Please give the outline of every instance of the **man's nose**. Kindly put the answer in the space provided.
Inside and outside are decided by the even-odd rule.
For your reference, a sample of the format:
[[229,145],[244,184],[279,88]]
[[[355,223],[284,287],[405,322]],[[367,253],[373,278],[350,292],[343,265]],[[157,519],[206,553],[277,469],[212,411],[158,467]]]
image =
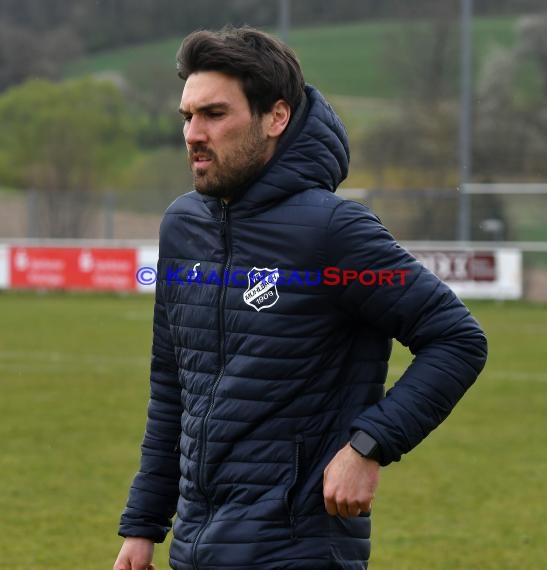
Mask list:
[[190,121],[186,122],[183,130],[186,144],[193,145],[197,143],[201,143],[206,142],[207,138],[207,134],[202,121],[198,117],[193,116]]

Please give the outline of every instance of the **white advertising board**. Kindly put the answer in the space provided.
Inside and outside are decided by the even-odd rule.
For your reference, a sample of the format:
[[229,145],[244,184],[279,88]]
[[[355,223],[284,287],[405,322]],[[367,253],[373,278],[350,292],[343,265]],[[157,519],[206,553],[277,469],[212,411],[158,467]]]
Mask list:
[[444,281],[462,298],[491,299],[520,299],[522,295],[522,253],[519,249],[501,248],[488,250],[484,249],[457,248],[449,249],[418,249],[413,248],[412,253],[418,258],[420,262]]
[[136,277],[137,281],[137,291],[144,293],[155,293],[155,288],[156,272],[159,255],[158,247],[154,246],[142,246],[137,248],[137,264],[138,268]]
[[10,259],[9,258],[9,247],[4,245],[0,245],[0,289],[5,289],[9,288],[10,279],[9,276]]

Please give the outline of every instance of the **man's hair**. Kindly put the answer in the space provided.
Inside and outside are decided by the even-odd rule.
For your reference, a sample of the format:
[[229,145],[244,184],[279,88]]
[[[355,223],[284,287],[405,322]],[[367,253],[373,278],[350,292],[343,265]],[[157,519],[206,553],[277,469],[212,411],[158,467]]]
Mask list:
[[177,68],[179,77],[185,80],[193,73],[203,71],[218,71],[239,80],[253,114],[261,115],[269,111],[277,100],[282,99],[288,103],[293,113],[303,97],[305,84],[301,68],[294,52],[278,39],[251,27],[237,28],[228,26],[218,31],[201,30],[194,32],[185,38],[177,54]]

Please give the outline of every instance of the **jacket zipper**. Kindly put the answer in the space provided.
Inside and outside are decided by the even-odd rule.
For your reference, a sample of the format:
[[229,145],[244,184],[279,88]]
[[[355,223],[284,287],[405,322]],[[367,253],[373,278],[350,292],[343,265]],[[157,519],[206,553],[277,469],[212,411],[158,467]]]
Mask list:
[[291,539],[297,539],[296,528],[295,505],[295,495],[300,477],[301,473],[300,472],[301,468],[303,439],[302,435],[296,435],[295,440],[294,466],[293,469],[293,479],[291,484],[287,491],[285,500],[289,516],[289,520],[291,531]]
[[[192,556],[194,569],[198,570],[197,549],[200,540],[203,533],[212,520],[213,512],[213,505],[211,497],[208,495],[205,482],[205,462],[207,443],[207,423],[213,409],[216,390],[224,373],[225,365],[225,333],[224,310],[227,286],[226,279],[223,279],[220,295],[218,308],[219,324],[219,356],[220,366],[215,379],[210,395],[210,401],[201,429],[201,436],[202,446],[199,466],[198,487],[207,500],[208,508],[208,515],[206,520],[199,531],[194,542]],[[224,275],[228,274],[230,270],[232,257],[231,246],[231,237],[229,231],[229,216],[228,205],[223,201],[221,201],[221,236],[223,237],[225,248],[225,260]]]

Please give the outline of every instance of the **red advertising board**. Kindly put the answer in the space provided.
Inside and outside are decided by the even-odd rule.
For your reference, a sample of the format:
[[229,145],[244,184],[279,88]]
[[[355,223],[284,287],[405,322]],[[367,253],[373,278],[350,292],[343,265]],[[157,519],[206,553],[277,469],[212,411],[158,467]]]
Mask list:
[[15,288],[84,290],[98,290],[131,291],[136,290],[137,252],[132,248],[83,248],[61,247],[56,248],[46,247],[10,247],[10,287]]

